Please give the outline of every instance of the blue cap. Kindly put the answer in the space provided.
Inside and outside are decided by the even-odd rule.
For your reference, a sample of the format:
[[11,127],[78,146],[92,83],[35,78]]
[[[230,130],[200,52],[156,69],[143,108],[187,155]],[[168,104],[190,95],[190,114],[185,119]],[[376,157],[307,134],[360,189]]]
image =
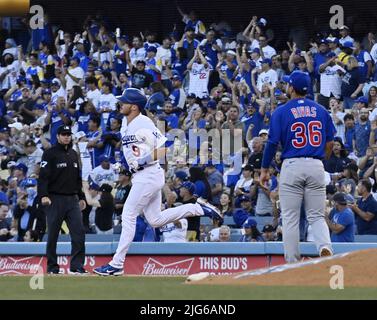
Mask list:
[[243,227],[245,228],[249,228],[256,227],[257,225],[257,221],[252,218],[249,218],[244,222]]
[[212,99],[208,101],[207,106],[208,108],[215,109],[217,108],[217,104],[215,100]]
[[330,52],[325,56],[328,58],[332,58],[336,56],[336,53],[335,53],[331,51],[332,52]]
[[296,55],[301,55],[301,50],[299,49],[298,48],[295,52]]
[[343,43],[342,47],[347,48],[349,48],[354,49],[353,44],[353,42],[351,41],[347,41]]
[[149,46],[147,50],[147,52],[152,52],[157,53],[157,48],[154,46]]
[[174,74],[172,78],[174,80],[182,81],[182,77],[178,74]]
[[254,60],[249,60],[249,64],[252,69],[256,67],[256,64]]
[[99,158],[99,162],[101,163],[106,161],[107,162],[111,161],[110,160],[109,157],[105,155],[101,155]]
[[42,92],[42,94],[51,94],[51,90],[49,89],[43,89]]
[[17,77],[17,82],[26,82],[26,77],[20,75],[20,76]]
[[309,76],[305,73],[301,71],[294,71],[289,75],[283,76],[282,81],[286,82],[296,90],[307,92],[309,88],[310,84],[310,80]]
[[320,44],[328,44],[328,40],[326,39],[321,39],[320,42]]
[[331,43],[339,43],[339,39],[335,37],[329,37],[325,39],[328,41],[326,42]]
[[33,109],[38,110],[44,110],[45,108],[45,104],[38,104],[38,103],[34,105]]
[[364,96],[360,96],[356,101],[358,103],[368,104],[368,98]]
[[50,84],[51,82],[49,79],[45,79],[45,78],[40,81],[42,84]]
[[176,172],[175,171],[175,176],[181,180],[183,181],[187,180],[188,176],[186,172],[181,170]]
[[184,182],[181,186],[181,188],[184,188],[188,190],[191,194],[195,194],[196,188],[194,183],[187,181],[188,182]]
[[26,187],[36,186],[37,184],[37,180],[32,178],[28,178],[26,181]]
[[201,99],[202,101],[205,100],[210,100],[210,97],[208,95],[204,95]]
[[26,174],[28,170],[28,168],[25,164],[21,163],[17,164],[14,168],[18,170],[20,170],[24,172],[24,174]]
[[254,48],[252,51],[252,53],[255,53],[260,54],[260,49],[258,48]]
[[124,92],[122,96],[118,99],[120,102],[137,105],[141,108],[144,108],[146,104],[147,100],[146,96],[144,94],[140,89],[134,88],[127,88]]
[[90,189],[94,190],[99,191],[100,187],[98,184],[96,184],[92,179],[89,183],[89,189]]
[[185,29],[184,30],[185,32],[190,31],[195,32],[194,28],[189,25],[186,25]]
[[280,89],[276,89],[274,93],[275,98],[276,97],[282,95],[283,93]]
[[243,195],[239,197],[239,202],[246,201],[250,201],[250,197],[247,196],[247,195]]
[[272,60],[268,58],[264,58],[266,59],[263,59],[261,63],[264,64],[269,64],[271,66],[272,64]]
[[0,128],[0,132],[2,133],[9,132],[9,129],[6,127],[2,127],[4,128]]

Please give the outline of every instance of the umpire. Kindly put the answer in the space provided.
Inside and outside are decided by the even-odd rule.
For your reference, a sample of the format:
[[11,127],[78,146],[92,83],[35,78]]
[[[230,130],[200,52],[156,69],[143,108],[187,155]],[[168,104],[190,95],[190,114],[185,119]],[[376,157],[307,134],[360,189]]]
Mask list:
[[47,247],[47,272],[53,274],[59,274],[59,268],[56,251],[57,241],[63,221],[66,221],[71,237],[72,248],[70,266],[70,273],[77,274],[84,274],[88,272],[83,268],[85,256],[85,232],[83,224],[81,211],[86,208],[85,196],[82,190],[82,184],[80,167],[77,153],[72,148],[72,134],[70,126],[60,126],[57,131],[57,144],[43,153],[38,183],[38,195],[42,205],[44,206],[47,217],[48,234]]

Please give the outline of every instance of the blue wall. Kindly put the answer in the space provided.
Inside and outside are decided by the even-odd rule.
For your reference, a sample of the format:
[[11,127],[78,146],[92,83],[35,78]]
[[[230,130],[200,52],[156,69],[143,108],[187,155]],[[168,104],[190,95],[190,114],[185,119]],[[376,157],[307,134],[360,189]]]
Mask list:
[[[133,242],[130,248],[129,254],[140,255],[233,255],[283,255],[283,246],[282,242],[238,243],[235,242],[223,243],[146,243]],[[8,242],[4,243],[0,243],[0,255],[45,255],[46,243],[25,243],[15,242],[13,243]],[[116,242],[91,242],[86,244],[86,255],[111,255],[115,253],[118,243]],[[377,243],[334,243],[333,247],[335,254],[340,253],[365,249],[377,248]],[[300,248],[303,255],[313,256],[318,255],[314,243],[301,243]],[[58,255],[69,255],[71,251],[71,245],[67,242],[59,242],[57,248]]]

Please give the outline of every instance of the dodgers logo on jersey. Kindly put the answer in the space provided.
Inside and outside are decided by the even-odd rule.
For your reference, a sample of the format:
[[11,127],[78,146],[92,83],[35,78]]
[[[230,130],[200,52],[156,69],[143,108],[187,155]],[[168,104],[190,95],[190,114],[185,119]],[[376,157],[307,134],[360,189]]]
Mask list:
[[136,143],[138,142],[138,138],[137,140],[136,135],[125,135],[127,136],[123,136],[122,140],[122,144],[126,146],[130,145],[128,144]]

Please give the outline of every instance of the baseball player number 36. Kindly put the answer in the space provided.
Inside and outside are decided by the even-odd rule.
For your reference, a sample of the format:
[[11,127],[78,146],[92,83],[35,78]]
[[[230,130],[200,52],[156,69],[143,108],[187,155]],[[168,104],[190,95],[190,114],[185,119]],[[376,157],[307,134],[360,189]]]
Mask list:
[[310,121],[306,127],[305,123],[301,122],[297,122],[293,123],[291,127],[291,131],[295,133],[295,139],[292,139],[292,143],[293,147],[298,148],[303,148],[307,146],[308,142],[311,146],[316,147],[320,146],[322,142],[322,135],[320,130],[322,129],[322,123],[319,121]]

